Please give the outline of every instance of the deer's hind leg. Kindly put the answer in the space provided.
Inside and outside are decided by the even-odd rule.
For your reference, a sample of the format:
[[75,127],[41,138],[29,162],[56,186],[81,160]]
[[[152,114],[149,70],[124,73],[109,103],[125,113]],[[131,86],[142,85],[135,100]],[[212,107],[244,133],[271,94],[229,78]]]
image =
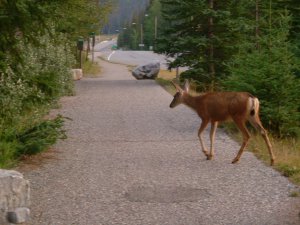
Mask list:
[[239,161],[240,158],[244,150],[248,143],[250,136],[249,132],[246,127],[245,122],[245,121],[237,119],[234,119],[235,122],[237,126],[241,132],[243,136],[243,142],[238,153],[235,158],[234,158],[232,162],[233,164]]
[[275,157],[272,148],[272,146],[268,137],[267,132],[262,125],[262,124],[258,116],[253,116],[249,118],[249,121],[254,128],[259,132],[260,132],[267,146],[270,157],[270,162],[271,166],[273,166],[275,162]]
[[203,120],[202,121],[202,122],[198,132],[198,135],[202,150],[202,151],[208,159],[209,155],[209,154],[207,150],[203,140],[202,137],[202,133],[207,126],[209,121]]

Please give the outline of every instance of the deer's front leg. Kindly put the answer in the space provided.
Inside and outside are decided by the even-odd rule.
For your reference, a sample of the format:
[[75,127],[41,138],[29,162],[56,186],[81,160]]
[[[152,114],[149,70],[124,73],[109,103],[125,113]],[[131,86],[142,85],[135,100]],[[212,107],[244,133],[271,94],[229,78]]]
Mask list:
[[214,143],[215,135],[218,124],[218,122],[211,122],[210,138],[211,145],[210,148],[210,153],[207,157],[208,160],[211,160],[214,156]]
[[206,147],[204,143],[202,138],[202,134],[203,130],[207,127],[208,121],[202,121],[201,125],[198,132],[198,135],[202,149],[203,152],[207,158],[209,157],[208,150],[207,152]]

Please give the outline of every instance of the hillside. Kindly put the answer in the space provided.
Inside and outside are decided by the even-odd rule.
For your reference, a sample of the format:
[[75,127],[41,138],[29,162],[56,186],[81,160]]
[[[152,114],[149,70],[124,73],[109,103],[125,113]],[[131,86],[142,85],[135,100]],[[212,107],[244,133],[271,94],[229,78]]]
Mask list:
[[150,0],[115,0],[115,8],[109,18],[109,22],[108,23],[104,28],[102,32],[106,34],[117,33],[116,29],[117,30],[119,30],[124,27],[127,23],[131,23],[133,17],[143,12],[149,4]]

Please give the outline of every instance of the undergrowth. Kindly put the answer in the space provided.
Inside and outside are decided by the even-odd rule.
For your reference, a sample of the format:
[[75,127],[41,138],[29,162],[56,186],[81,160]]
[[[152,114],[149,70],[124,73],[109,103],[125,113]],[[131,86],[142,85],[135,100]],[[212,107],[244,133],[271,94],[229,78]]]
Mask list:
[[86,60],[85,62],[84,60],[83,67],[83,73],[85,77],[99,77],[101,72],[101,69],[97,62],[94,62],[94,63],[90,60]]
[[43,120],[31,125],[29,128],[27,123],[26,129],[18,127],[11,128],[2,133],[0,138],[0,168],[9,168],[13,166],[17,163],[20,158],[27,155],[31,155],[39,153],[47,149],[52,145],[59,139],[65,139],[66,137],[65,130],[63,130],[64,119],[60,114],[56,118],[47,120]]
[[63,96],[72,95],[74,84],[72,78],[71,69],[75,63],[73,51],[73,45],[69,40],[67,36],[56,32],[52,25],[48,32],[36,35],[36,43],[32,43],[26,38],[17,39],[14,47],[19,56],[16,58],[14,52],[7,52],[0,64],[0,168],[9,168],[15,165],[20,158],[24,155],[35,154],[44,150],[54,143],[59,138],[64,138],[64,131],[62,130],[63,118],[60,116],[52,120],[46,120],[45,116],[53,107],[57,107],[58,100]]

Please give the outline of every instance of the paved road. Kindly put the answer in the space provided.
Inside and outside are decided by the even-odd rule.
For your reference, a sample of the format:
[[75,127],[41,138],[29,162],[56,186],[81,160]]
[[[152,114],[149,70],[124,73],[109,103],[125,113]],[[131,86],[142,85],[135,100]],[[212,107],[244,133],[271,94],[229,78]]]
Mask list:
[[[62,108],[57,112],[73,119],[67,122],[68,139],[60,142],[50,151],[23,165],[20,169],[31,182],[32,192],[32,225],[196,225],[292,225],[300,223],[299,217],[300,205],[299,198],[293,198],[288,196],[293,187],[286,178],[256,159],[251,153],[246,152],[237,165],[230,164],[239,146],[220,130],[217,131],[216,146],[216,160],[207,161],[201,152],[196,133],[200,122],[197,116],[186,107],[181,106],[172,110],[168,107],[172,97],[152,81],[135,81],[124,66],[101,61],[103,74],[101,78],[86,78],[76,83],[76,96],[62,99]],[[206,143],[208,139],[206,131]]]
[[103,52],[110,51],[112,46],[115,45],[117,45],[117,39],[114,39],[110,40],[106,40],[96,44],[94,48],[94,51],[97,52]]
[[96,45],[95,48],[95,57],[99,57],[99,56],[105,59],[106,60],[116,63],[120,63],[133,66],[144,65],[153,62],[159,62],[161,66],[161,68],[166,69],[167,69],[167,60],[166,56],[154,53],[153,51],[132,51],[114,50],[116,51],[111,50],[111,46],[116,45],[116,41],[114,38],[113,40],[102,42]]

